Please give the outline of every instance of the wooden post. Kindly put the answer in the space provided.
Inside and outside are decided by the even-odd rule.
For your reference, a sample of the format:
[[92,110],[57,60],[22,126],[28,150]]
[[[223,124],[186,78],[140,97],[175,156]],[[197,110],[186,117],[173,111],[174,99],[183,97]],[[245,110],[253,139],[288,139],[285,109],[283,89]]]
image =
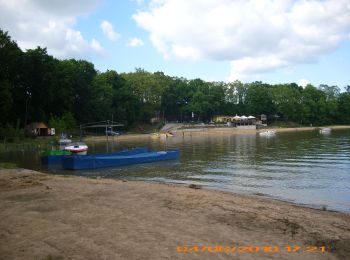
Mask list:
[[106,131],[105,129],[106,137],[106,144],[107,154],[108,152],[108,142],[109,142],[108,138],[107,127],[107,123],[106,125],[106,129],[105,127]]
[[114,141],[113,126],[113,113],[112,115],[112,122],[111,126],[112,138],[112,146],[111,150],[114,151]]

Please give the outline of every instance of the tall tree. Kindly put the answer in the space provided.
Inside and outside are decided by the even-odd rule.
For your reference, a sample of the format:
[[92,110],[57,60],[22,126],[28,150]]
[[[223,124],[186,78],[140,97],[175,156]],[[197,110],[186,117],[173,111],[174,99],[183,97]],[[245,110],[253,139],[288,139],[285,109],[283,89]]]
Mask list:
[[172,78],[169,83],[162,96],[161,106],[161,110],[164,111],[167,120],[176,121],[174,120],[182,121],[189,117],[189,114],[186,115],[185,108],[189,101],[189,97],[187,83],[186,79],[176,78]]
[[350,88],[349,91],[345,92],[340,94],[338,100],[338,121],[344,124],[350,124]]
[[266,84],[264,84],[261,82],[254,82],[250,84],[248,84],[247,92],[245,100],[247,108],[247,113],[251,114],[252,115],[258,115],[262,114],[271,115],[275,113],[276,113],[269,91],[269,89],[270,85]]
[[[58,90],[62,90],[61,96],[63,96],[62,101],[65,105],[65,107],[70,107],[73,112],[78,123],[83,123],[90,122],[95,120],[93,111],[91,104],[93,96],[93,80],[97,73],[95,69],[93,64],[87,61],[71,59],[62,61],[61,68],[65,69],[64,70],[63,78],[61,80],[62,84]],[[67,102],[63,101],[67,97]]]
[[48,121],[50,113],[55,112],[56,108],[52,106],[55,96],[53,90],[58,87],[57,82],[58,78],[57,71],[58,60],[47,54],[47,49],[38,47],[33,50],[28,50],[24,53],[23,62],[23,86],[22,90],[26,101],[26,106],[25,121]]
[[274,86],[270,88],[270,92],[274,106],[276,107],[276,112],[285,120],[289,121],[299,122],[301,115],[301,108],[300,110],[302,88],[297,86],[296,84],[279,84]]
[[[20,103],[21,98],[17,90],[21,84],[21,74],[22,52],[15,42],[11,40],[11,39],[7,32],[5,32],[0,29],[0,124],[4,125],[8,122],[14,123],[21,116]],[[18,106],[14,106],[15,103]]]

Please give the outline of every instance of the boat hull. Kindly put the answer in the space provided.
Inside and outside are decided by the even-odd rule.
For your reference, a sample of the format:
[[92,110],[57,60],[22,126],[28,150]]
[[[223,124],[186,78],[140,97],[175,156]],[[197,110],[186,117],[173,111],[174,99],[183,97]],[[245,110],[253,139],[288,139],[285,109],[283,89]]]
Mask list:
[[321,128],[319,131],[320,134],[330,134],[331,132],[331,128]]
[[174,150],[172,151],[150,152],[133,154],[127,155],[128,154],[120,155],[98,155],[78,156],[80,155],[67,156],[62,159],[62,164],[63,168],[73,170],[93,169],[111,167],[115,167],[135,164],[155,162],[160,161],[171,160],[175,160],[179,158],[179,150]]
[[80,155],[86,155],[87,153],[87,149],[82,149],[78,150],[67,150],[69,151],[73,154]]
[[62,162],[62,158],[68,155],[48,155],[46,156],[42,156],[41,159],[42,164],[46,165],[61,164]]
[[68,151],[72,153],[77,154],[83,155],[87,154],[88,147],[86,145],[84,146],[68,146],[63,149],[66,151]]
[[263,136],[268,137],[275,136],[276,132],[275,134],[275,131],[263,131],[265,132],[261,132],[260,131],[259,136]]
[[[47,165],[61,164],[62,163],[62,159],[66,156],[70,156],[71,154],[70,152],[64,151],[57,151],[54,153],[50,152],[42,156],[41,159],[42,164]],[[149,151],[148,148],[142,147],[138,147],[140,148],[126,149],[118,152],[106,154],[99,154],[94,156],[99,156],[118,155],[130,155],[140,153],[146,153]]]
[[61,164],[62,160],[63,157],[71,154],[70,152],[61,150],[53,150],[51,151],[46,151],[42,154],[41,159],[42,164],[46,165],[57,164]]

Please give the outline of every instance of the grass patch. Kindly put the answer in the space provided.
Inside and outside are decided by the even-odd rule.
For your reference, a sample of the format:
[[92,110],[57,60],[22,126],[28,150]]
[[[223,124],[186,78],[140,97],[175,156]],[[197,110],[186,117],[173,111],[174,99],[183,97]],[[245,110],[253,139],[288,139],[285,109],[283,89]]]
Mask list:
[[0,162],[0,169],[12,169],[17,168],[17,165],[15,163],[5,162]]
[[57,141],[57,137],[39,137],[35,139],[29,138],[27,138],[22,140],[16,139],[11,140],[7,138],[6,140],[0,140],[0,152],[16,151],[20,151],[45,150],[51,148],[52,146],[56,146]]

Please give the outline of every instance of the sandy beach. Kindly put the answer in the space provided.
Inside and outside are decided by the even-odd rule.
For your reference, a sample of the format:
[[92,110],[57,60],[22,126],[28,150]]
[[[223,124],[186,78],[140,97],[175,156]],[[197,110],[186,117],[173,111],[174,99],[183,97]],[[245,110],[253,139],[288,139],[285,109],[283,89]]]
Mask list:
[[23,169],[0,170],[0,259],[346,259],[350,254],[350,215],[344,213],[318,210],[255,196],[246,196],[185,186],[105,179],[88,179],[83,177],[50,175]]
[[[239,129],[231,127],[214,127],[208,128],[210,127],[205,128],[197,127],[198,128],[180,129],[173,130],[170,132],[175,133],[176,137],[198,136],[209,135],[246,134],[255,134],[262,131],[271,130],[278,132],[276,133],[289,132],[310,131],[314,131],[320,129],[320,127],[303,127],[279,128],[257,129]],[[147,140],[151,138],[153,134],[126,134],[118,136],[110,137],[109,136],[109,140],[120,141],[145,140]],[[83,138],[85,142],[97,142],[106,140],[106,136],[91,136]],[[346,125],[341,125],[339,126],[329,126],[329,128],[334,129],[350,129],[350,126]]]

